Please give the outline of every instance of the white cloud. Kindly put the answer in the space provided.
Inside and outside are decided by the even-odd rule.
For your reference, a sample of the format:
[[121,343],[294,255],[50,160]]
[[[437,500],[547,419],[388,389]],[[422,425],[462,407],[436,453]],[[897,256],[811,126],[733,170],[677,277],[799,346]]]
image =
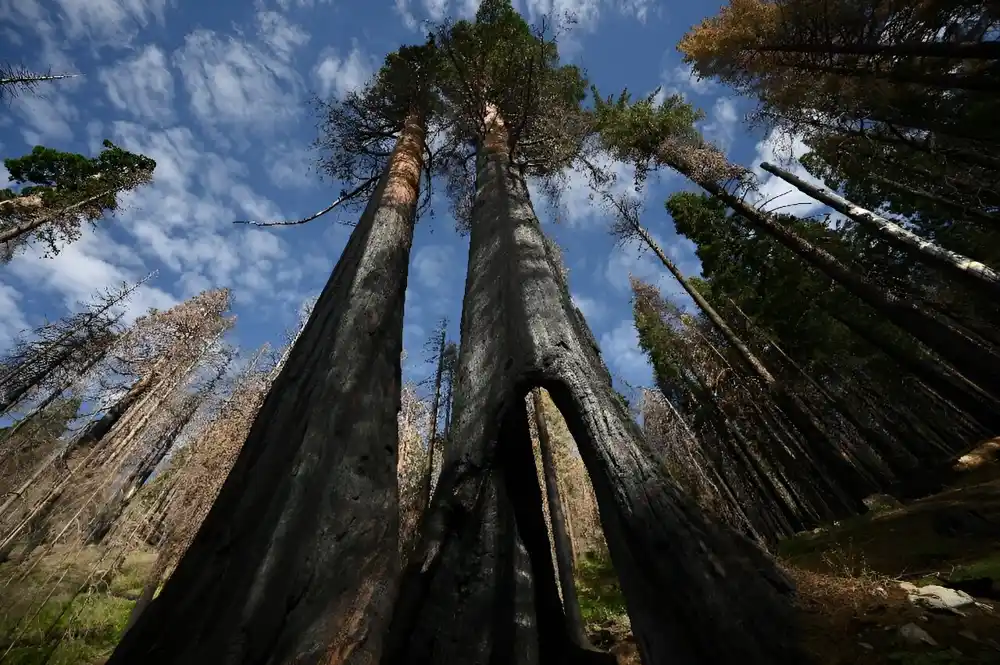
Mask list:
[[149,45],[133,58],[121,60],[113,66],[100,70],[99,78],[103,81],[108,98],[116,108],[128,111],[137,117],[152,121],[167,122],[173,117],[173,100],[174,86],[166,55],[156,45]]
[[[133,259],[131,266],[122,265],[122,259],[134,249],[114,241],[106,231],[89,227],[84,228],[80,239],[62,248],[59,254],[51,258],[43,258],[44,247],[37,245],[29,247],[28,251],[14,257],[8,267],[11,273],[34,288],[61,296],[67,308],[75,309],[79,303],[89,301],[95,292],[108,287],[118,288],[124,283],[134,283],[146,276],[146,271]],[[152,307],[166,308],[176,304],[177,299],[169,293],[147,283],[133,295],[129,302],[126,319],[130,321]],[[161,274],[156,283],[170,282]]]
[[607,308],[601,300],[582,295],[578,293],[573,293],[571,297],[575,306],[581,311],[591,327],[603,319],[607,312]]
[[359,48],[355,45],[345,58],[341,58],[334,51],[328,50],[323,53],[313,71],[313,75],[320,85],[320,92],[323,97],[328,97],[332,94],[340,98],[364,86],[375,72],[376,64],[372,58],[362,53]]
[[526,0],[528,15],[535,22],[543,16],[547,16],[559,26],[567,27],[571,22],[575,22],[576,27],[589,31],[595,27],[599,17],[601,0]]
[[174,64],[181,72],[190,100],[191,110],[200,121],[209,127],[223,123],[241,124],[263,129],[291,119],[300,112],[297,100],[302,83],[296,71],[279,57],[269,54],[246,42],[232,37],[224,38],[212,31],[199,29],[186,36],[184,45],[173,54]]
[[22,332],[30,327],[20,307],[21,294],[13,287],[6,284],[0,283],[0,330],[0,349],[9,347],[12,342]]
[[777,130],[772,130],[766,138],[757,144],[753,168],[760,180],[756,204],[766,203],[762,208],[771,211],[781,208],[780,213],[801,216],[806,216],[823,209],[824,205],[777,177],[760,169],[760,163],[765,162],[776,163],[812,185],[823,186],[822,181],[810,175],[797,160],[809,151],[801,137],[795,136],[789,137]]
[[248,169],[237,161],[203,149],[195,135],[189,129],[180,127],[151,132],[136,123],[118,122],[113,126],[115,139],[124,147],[147,155],[158,161],[153,183],[126,196],[128,210],[121,214],[123,227],[136,241],[135,249],[141,256],[156,260],[178,276],[179,282],[188,294],[207,284],[233,287],[236,302],[274,303],[292,296],[305,273],[297,268],[300,261],[289,258],[285,243],[273,231],[233,225],[232,220],[281,218],[285,216],[275,204],[247,184]]
[[[609,224],[613,217],[600,195],[595,194],[590,186],[589,177],[583,170],[569,167],[560,174],[558,209],[553,211],[560,222],[564,222],[572,228],[591,228]],[[637,191],[635,187],[635,171],[634,166],[613,158],[605,152],[600,152],[590,158],[592,163],[613,177],[609,190],[614,197],[626,196],[634,200],[643,200],[645,196],[645,189]],[[536,206],[547,203],[546,198],[534,183],[529,183],[532,199]]]
[[654,100],[658,105],[669,95],[679,94],[687,100],[689,93],[701,96],[709,93],[718,85],[709,78],[699,78],[695,73],[690,65],[678,64],[671,69],[665,70],[661,75],[661,87]]
[[265,167],[272,182],[277,186],[283,188],[308,188],[315,185],[316,180],[310,172],[315,155],[304,148],[286,143],[270,146],[265,153]]
[[724,153],[728,153],[732,146],[735,139],[735,132],[739,118],[735,101],[728,97],[720,97],[716,99],[708,118],[709,122],[703,126],[702,130],[705,137],[717,145]]
[[432,21],[438,22],[444,19],[446,15],[448,7],[448,0],[423,0],[424,7],[429,16]]
[[416,18],[410,9],[409,2],[411,0],[395,0],[395,10],[400,15],[405,27],[409,30],[413,31],[417,30],[419,24]]
[[153,22],[164,24],[164,12],[169,0],[55,0],[59,6],[62,26],[67,36],[74,39],[85,37],[99,43],[125,43],[141,29]]
[[26,143],[31,146],[53,142],[67,142],[73,138],[73,130],[70,123],[78,118],[76,106],[70,103],[65,95],[56,89],[47,90],[43,95],[22,95],[13,100],[12,105],[25,122],[21,129],[21,133]]
[[456,260],[454,249],[447,245],[429,245],[420,248],[416,253],[413,259],[413,270],[416,277],[423,286],[429,289],[438,289],[442,287],[447,279],[454,275],[454,267]]
[[646,357],[639,347],[638,335],[632,319],[624,319],[612,330],[601,335],[599,343],[604,358],[611,372],[619,376],[633,386],[651,385],[652,381],[652,370]]
[[301,28],[289,22],[287,18],[278,12],[268,11],[263,11],[258,13],[256,17],[258,25],[258,35],[263,43],[267,45],[277,57],[284,61],[290,61],[296,49],[308,43],[310,35]]

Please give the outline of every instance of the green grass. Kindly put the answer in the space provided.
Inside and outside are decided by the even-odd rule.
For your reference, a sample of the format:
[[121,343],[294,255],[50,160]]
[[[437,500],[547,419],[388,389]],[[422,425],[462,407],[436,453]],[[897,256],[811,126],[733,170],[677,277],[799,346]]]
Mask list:
[[[148,553],[137,553],[129,556],[119,573],[106,588],[92,587],[74,598],[74,594],[86,580],[96,559],[92,552],[84,552],[73,559],[72,567],[50,599],[44,600],[55,580],[42,584],[53,570],[59,570],[64,560],[59,554],[51,556],[22,582],[12,584],[4,594],[3,611],[0,616],[0,655],[16,639],[16,645],[3,661],[5,665],[96,665],[105,661],[120,638],[136,598],[141,591],[146,574],[155,557]],[[1,573],[8,576],[12,572],[6,565]]]
[[951,580],[964,580],[988,577],[1000,583],[1000,551],[991,555],[975,561],[957,566],[953,572],[947,577]]
[[588,553],[576,566],[577,591],[582,615],[589,631],[618,627],[626,627],[630,625],[626,611],[624,599],[615,571],[608,557]]

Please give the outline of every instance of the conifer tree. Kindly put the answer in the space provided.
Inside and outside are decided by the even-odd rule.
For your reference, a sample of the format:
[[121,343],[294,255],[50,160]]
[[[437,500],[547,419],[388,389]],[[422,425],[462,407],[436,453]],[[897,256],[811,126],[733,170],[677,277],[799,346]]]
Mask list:
[[[590,331],[572,304],[554,246],[542,233],[531,206],[525,176],[556,173],[579,155],[590,124],[580,105],[587,88],[577,68],[559,65],[555,45],[535,35],[505,0],[485,0],[473,23],[458,22],[437,40],[448,68],[440,83],[449,110],[457,115],[454,125],[475,159],[474,196],[466,201],[470,216],[470,256],[463,311],[454,411],[448,456],[415,562],[407,572],[389,638],[386,663],[515,662],[556,661],[574,653],[559,598],[531,450],[524,394],[531,386],[544,385],[565,417],[592,479],[611,556],[620,577],[634,631],[645,662],[768,662],[795,650],[783,579],[767,558],[741,537],[706,518],[661,471],[622,402],[616,397]],[[713,552],[725,570],[712,568],[696,550],[695,540]],[[665,607],[660,600],[669,593],[677,601]],[[740,598],[725,591],[740,586]]]
[[63,245],[79,239],[84,221],[95,222],[119,207],[119,195],[150,182],[156,165],[153,159],[125,151],[105,139],[102,152],[96,157],[90,158],[37,145],[30,154],[14,159],[5,159],[4,164],[10,175],[10,180],[23,186],[16,192],[10,189],[0,190],[0,260],[8,261],[17,250],[33,240],[41,240],[52,254],[58,253]]

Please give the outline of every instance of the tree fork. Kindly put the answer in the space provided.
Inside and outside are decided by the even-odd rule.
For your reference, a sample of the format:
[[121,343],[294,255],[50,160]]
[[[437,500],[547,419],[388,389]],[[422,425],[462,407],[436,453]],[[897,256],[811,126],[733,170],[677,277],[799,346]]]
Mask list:
[[[538,384],[548,390],[565,418],[592,480],[611,556],[619,576],[643,659],[647,665],[710,663],[771,664],[798,652],[790,603],[791,586],[774,564],[755,544],[729,529],[709,521],[666,475],[612,389],[609,376],[573,305],[533,211],[525,181],[508,158],[506,135],[496,122],[479,149],[462,328],[453,440],[477,460],[489,460],[497,442],[500,418],[509,402]],[[663,598],[675,599],[664,607]]]

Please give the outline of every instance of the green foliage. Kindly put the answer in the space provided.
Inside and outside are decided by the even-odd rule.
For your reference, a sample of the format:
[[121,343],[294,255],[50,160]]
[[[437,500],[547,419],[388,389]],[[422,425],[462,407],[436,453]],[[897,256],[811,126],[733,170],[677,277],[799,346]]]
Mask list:
[[480,5],[474,22],[462,21],[441,27],[436,40],[444,53],[439,81],[458,138],[475,148],[487,130],[484,120],[490,106],[498,111],[507,129],[510,152],[533,175],[549,174],[568,166],[580,151],[581,144],[589,132],[589,120],[580,105],[586,96],[587,82],[584,73],[575,65],[560,65],[555,41],[532,29],[512,7],[508,0],[487,0]]
[[578,598],[583,619],[589,630],[599,628],[610,623],[628,626],[628,618],[624,598],[617,575],[609,557],[605,554],[587,553],[577,564],[575,568]]
[[[695,242],[705,281],[700,291],[722,311],[731,311],[734,303],[789,353],[817,372],[818,377],[828,365],[857,366],[876,363],[888,377],[893,372],[882,358],[851,331],[832,319],[848,319],[859,327],[877,327],[881,334],[904,346],[913,344],[906,336],[840,287],[832,286],[829,279],[769,236],[756,231],[738,215],[727,213],[725,206],[713,198],[703,195],[684,192],[671,196],[666,205],[678,233]],[[867,254],[866,263],[877,264],[885,280],[890,262],[871,254],[871,244],[862,251],[857,247],[866,240],[865,236],[833,231],[824,224],[782,215],[781,222],[812,243],[827,250],[848,264],[855,264]]]
[[[91,568],[99,556],[96,550],[89,549],[78,553],[64,577],[57,575],[56,587],[51,597],[46,597],[53,583],[50,566],[62,561],[62,553],[54,554],[42,562],[38,570],[25,580],[8,588],[5,597],[14,603],[0,620],[0,634],[5,642],[20,633],[21,637],[3,662],[18,665],[97,665],[104,662],[120,639],[136,598],[140,593],[156,555],[146,552],[136,552],[127,557],[121,571],[107,589],[92,587],[77,595],[76,591],[87,581]],[[8,563],[0,569],[5,574],[11,573]]]
[[676,94],[668,96],[659,105],[655,101],[656,92],[633,103],[629,92],[625,90],[617,98],[611,97],[603,98],[595,87],[593,87],[595,121],[603,143],[620,159],[635,164],[645,171],[657,157],[663,140],[668,137],[697,141],[701,138],[693,124],[705,117],[704,113],[685,102],[683,97]]
[[45,203],[54,206],[68,205],[111,188],[116,189],[99,200],[90,219],[99,217],[101,211],[112,211],[117,209],[116,193],[149,179],[156,165],[153,159],[126,151],[105,139],[102,152],[96,158],[88,158],[80,154],[64,152],[42,146],[35,146],[31,153],[22,157],[5,159],[4,164],[10,174],[10,180],[24,186],[19,191],[20,196],[39,194]]

